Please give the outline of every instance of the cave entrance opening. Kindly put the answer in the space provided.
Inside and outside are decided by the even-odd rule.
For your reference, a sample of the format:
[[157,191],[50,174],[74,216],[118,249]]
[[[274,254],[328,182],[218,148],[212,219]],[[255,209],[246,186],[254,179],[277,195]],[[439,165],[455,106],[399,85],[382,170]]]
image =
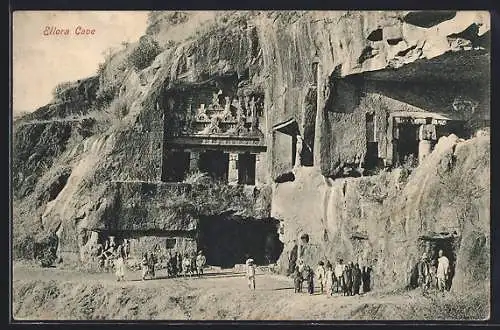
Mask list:
[[418,133],[419,125],[408,123],[402,123],[397,126],[396,149],[396,163],[401,164],[405,163],[409,157],[413,157],[414,159],[418,159],[419,141],[418,137]]
[[189,170],[190,162],[190,153],[185,151],[178,151],[172,150],[165,153],[165,156],[162,177],[162,181],[167,182],[180,182],[184,180]]
[[255,185],[256,165],[256,154],[244,153],[239,153],[237,162],[238,174],[238,184],[251,185]]
[[201,172],[207,173],[216,180],[219,180],[223,182],[227,182],[228,177],[229,163],[229,154],[221,151],[207,150],[200,154],[199,163],[199,168]]
[[458,249],[459,238],[456,232],[450,233],[444,232],[442,233],[429,235],[425,235],[419,238],[423,244],[421,253],[427,253],[433,271],[437,270],[439,254],[440,249],[443,251],[443,255],[447,257],[449,261],[449,273],[448,280],[446,284],[446,289],[450,291],[452,284],[453,278],[455,274],[456,257],[456,253]]
[[237,264],[245,264],[247,254],[253,258],[258,265],[268,265],[276,262],[283,250],[283,244],[279,239],[278,229],[279,227],[279,221],[271,218],[263,219],[245,218],[229,215],[218,215],[216,216],[208,216],[200,218],[199,227],[198,246],[204,253],[207,259],[207,264],[224,268],[230,268]]

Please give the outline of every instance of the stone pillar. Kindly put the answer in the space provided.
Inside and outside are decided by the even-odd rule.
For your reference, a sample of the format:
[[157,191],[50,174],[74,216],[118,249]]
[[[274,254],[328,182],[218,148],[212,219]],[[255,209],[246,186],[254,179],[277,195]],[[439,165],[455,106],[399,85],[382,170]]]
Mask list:
[[190,172],[195,172],[199,170],[199,161],[200,153],[198,152],[190,152],[190,156],[189,169]]
[[321,139],[323,127],[325,125],[324,110],[325,96],[324,94],[326,86],[325,85],[325,79],[321,79],[322,75],[321,73],[322,67],[318,63],[317,74],[317,84],[316,119],[315,126],[314,141],[313,158],[314,166],[321,167],[321,150],[323,147],[321,143]]
[[237,184],[238,182],[238,167],[237,169],[238,154],[236,153],[230,153],[229,156],[229,160],[228,179],[228,184]]
[[422,163],[426,157],[430,154],[432,150],[431,141],[429,140],[420,140],[419,144],[418,153],[418,159],[419,165],[422,164]]
[[419,145],[418,156],[419,166],[423,161],[432,151],[432,141],[436,139],[436,130],[434,125],[432,124],[431,119],[427,119],[426,124],[421,125],[419,129],[419,141],[420,139]]
[[265,184],[267,180],[266,181],[267,175],[267,165],[266,158],[267,154],[264,152],[262,153],[258,153],[256,154],[255,171],[255,185],[257,186]]

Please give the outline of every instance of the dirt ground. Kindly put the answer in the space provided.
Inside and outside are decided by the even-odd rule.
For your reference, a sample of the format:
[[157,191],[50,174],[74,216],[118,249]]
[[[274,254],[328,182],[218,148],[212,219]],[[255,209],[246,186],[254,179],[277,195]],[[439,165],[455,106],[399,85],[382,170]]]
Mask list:
[[257,271],[255,291],[249,290],[244,274],[233,269],[225,270],[208,270],[202,278],[167,278],[164,270],[157,271],[157,279],[141,281],[139,271],[127,271],[125,282],[117,282],[113,273],[85,273],[55,268],[41,268],[33,265],[15,264],[13,268],[13,316],[17,320],[38,319],[103,319],[218,320],[304,320],[435,319],[487,319],[488,301],[478,296],[480,309],[474,299],[468,298],[466,303],[452,293],[448,293],[443,297],[435,292],[424,298],[418,290],[387,293],[377,291],[350,297],[320,295],[318,286],[314,295],[306,293],[294,293],[292,279],[267,272],[261,269]]

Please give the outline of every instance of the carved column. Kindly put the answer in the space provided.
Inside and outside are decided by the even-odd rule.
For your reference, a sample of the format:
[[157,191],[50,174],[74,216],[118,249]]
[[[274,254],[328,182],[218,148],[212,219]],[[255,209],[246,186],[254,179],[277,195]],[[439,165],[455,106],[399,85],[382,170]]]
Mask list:
[[228,179],[228,183],[231,184],[237,184],[238,182],[238,169],[237,165],[238,159],[238,154],[236,153],[230,153],[229,156],[229,160]]
[[422,124],[419,129],[419,141],[420,139],[418,150],[418,159],[420,165],[424,160],[432,151],[432,143],[436,138],[436,132],[435,127],[429,120],[426,124]]

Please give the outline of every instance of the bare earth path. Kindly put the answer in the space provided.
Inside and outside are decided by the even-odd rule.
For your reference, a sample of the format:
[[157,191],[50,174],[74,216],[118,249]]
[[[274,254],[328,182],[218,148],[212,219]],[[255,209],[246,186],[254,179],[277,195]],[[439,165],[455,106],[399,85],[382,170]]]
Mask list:
[[140,281],[140,272],[127,271],[125,282],[117,282],[113,273],[84,273],[71,270],[52,268],[43,268],[16,264],[13,269],[13,308],[14,316],[20,319],[204,319],[271,319],[279,320],[338,319],[342,320],[357,319],[422,319],[431,317],[435,314],[445,316],[432,304],[438,299],[442,304],[454,299],[449,296],[443,298],[439,296],[422,297],[417,290],[388,294],[374,292],[352,297],[300,294],[294,294],[292,279],[286,277],[265,272],[260,269],[257,273],[255,291],[249,290],[243,273],[232,270],[209,271],[201,278],[167,278],[164,270],[157,271],[157,279]]

